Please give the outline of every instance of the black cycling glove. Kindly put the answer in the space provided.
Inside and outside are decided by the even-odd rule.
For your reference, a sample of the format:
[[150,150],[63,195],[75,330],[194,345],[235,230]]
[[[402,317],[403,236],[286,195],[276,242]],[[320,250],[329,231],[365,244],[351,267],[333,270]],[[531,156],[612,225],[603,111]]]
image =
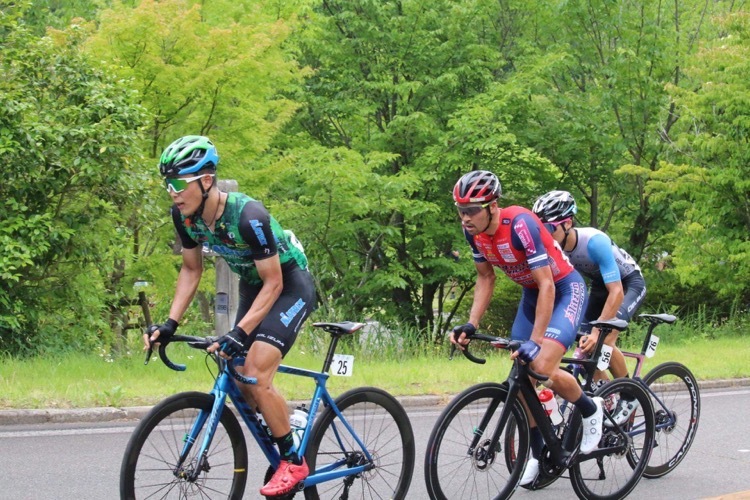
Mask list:
[[466,333],[468,335],[472,335],[476,333],[476,327],[470,323],[465,323],[467,324],[460,325],[453,328],[453,338],[457,341],[462,332]]
[[244,344],[248,337],[248,335],[240,326],[236,326],[226,334],[218,339],[217,340],[220,346],[220,350],[225,354],[231,358],[241,353],[244,349]]
[[157,330],[161,333],[158,338],[153,340],[156,342],[167,342],[174,335],[176,330],[179,325],[178,322],[170,318],[162,324],[149,325],[147,332],[149,336],[149,340],[155,331]]

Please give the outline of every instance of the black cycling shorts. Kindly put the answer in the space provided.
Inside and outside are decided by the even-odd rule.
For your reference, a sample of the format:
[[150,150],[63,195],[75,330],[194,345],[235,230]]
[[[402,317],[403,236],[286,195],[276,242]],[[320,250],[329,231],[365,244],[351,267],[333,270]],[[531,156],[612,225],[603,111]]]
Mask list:
[[[249,338],[246,347],[257,341],[268,343],[278,348],[282,354],[282,358],[286,355],[295,341],[302,324],[305,320],[317,307],[317,301],[314,283],[309,271],[300,269],[295,263],[283,266],[283,291],[269,312],[256,329],[249,333]],[[261,286],[251,285],[240,279],[239,290],[239,303],[235,323],[236,325],[245,315],[260,292]]]
[[[624,320],[629,322],[633,317],[645,298],[646,292],[646,286],[644,278],[640,272],[634,272],[622,279],[624,297],[620,307],[617,313],[617,318]],[[598,281],[592,282],[588,303],[581,329],[584,332],[591,332],[590,322],[595,321],[599,318],[608,297],[608,292],[605,285]]]

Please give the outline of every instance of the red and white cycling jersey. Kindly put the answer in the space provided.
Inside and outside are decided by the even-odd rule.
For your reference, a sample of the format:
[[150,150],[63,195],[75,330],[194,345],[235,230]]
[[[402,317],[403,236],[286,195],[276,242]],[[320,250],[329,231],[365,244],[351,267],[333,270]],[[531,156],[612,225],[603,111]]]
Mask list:
[[574,270],[572,265],[537,216],[527,209],[519,206],[511,206],[501,209],[499,227],[493,236],[483,233],[473,236],[464,231],[467,240],[471,246],[475,262],[487,262],[503,270],[508,277],[522,286],[529,288],[537,288],[530,271],[545,266],[550,266],[555,283],[567,276]]

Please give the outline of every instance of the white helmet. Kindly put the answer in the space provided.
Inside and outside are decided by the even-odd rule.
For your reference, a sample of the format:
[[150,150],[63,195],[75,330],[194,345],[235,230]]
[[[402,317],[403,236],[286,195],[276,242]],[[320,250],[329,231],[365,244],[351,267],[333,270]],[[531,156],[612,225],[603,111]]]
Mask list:
[[572,195],[566,191],[555,190],[547,193],[537,199],[533,206],[532,211],[539,217],[542,222],[555,222],[570,218],[577,213],[577,205]]

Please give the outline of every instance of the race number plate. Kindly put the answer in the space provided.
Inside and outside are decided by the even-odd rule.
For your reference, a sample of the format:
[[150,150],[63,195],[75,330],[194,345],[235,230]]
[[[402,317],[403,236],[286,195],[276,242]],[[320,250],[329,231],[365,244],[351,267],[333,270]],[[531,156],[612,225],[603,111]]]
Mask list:
[[607,369],[610,363],[612,355],[613,349],[610,345],[603,344],[601,349],[601,353],[597,363],[597,369],[602,370],[602,371]]
[[331,374],[337,376],[352,376],[354,359],[354,355],[336,354],[335,353],[331,367]]
[[659,338],[656,336],[652,334],[650,337],[648,346],[645,355],[648,359],[654,356],[659,342]]

